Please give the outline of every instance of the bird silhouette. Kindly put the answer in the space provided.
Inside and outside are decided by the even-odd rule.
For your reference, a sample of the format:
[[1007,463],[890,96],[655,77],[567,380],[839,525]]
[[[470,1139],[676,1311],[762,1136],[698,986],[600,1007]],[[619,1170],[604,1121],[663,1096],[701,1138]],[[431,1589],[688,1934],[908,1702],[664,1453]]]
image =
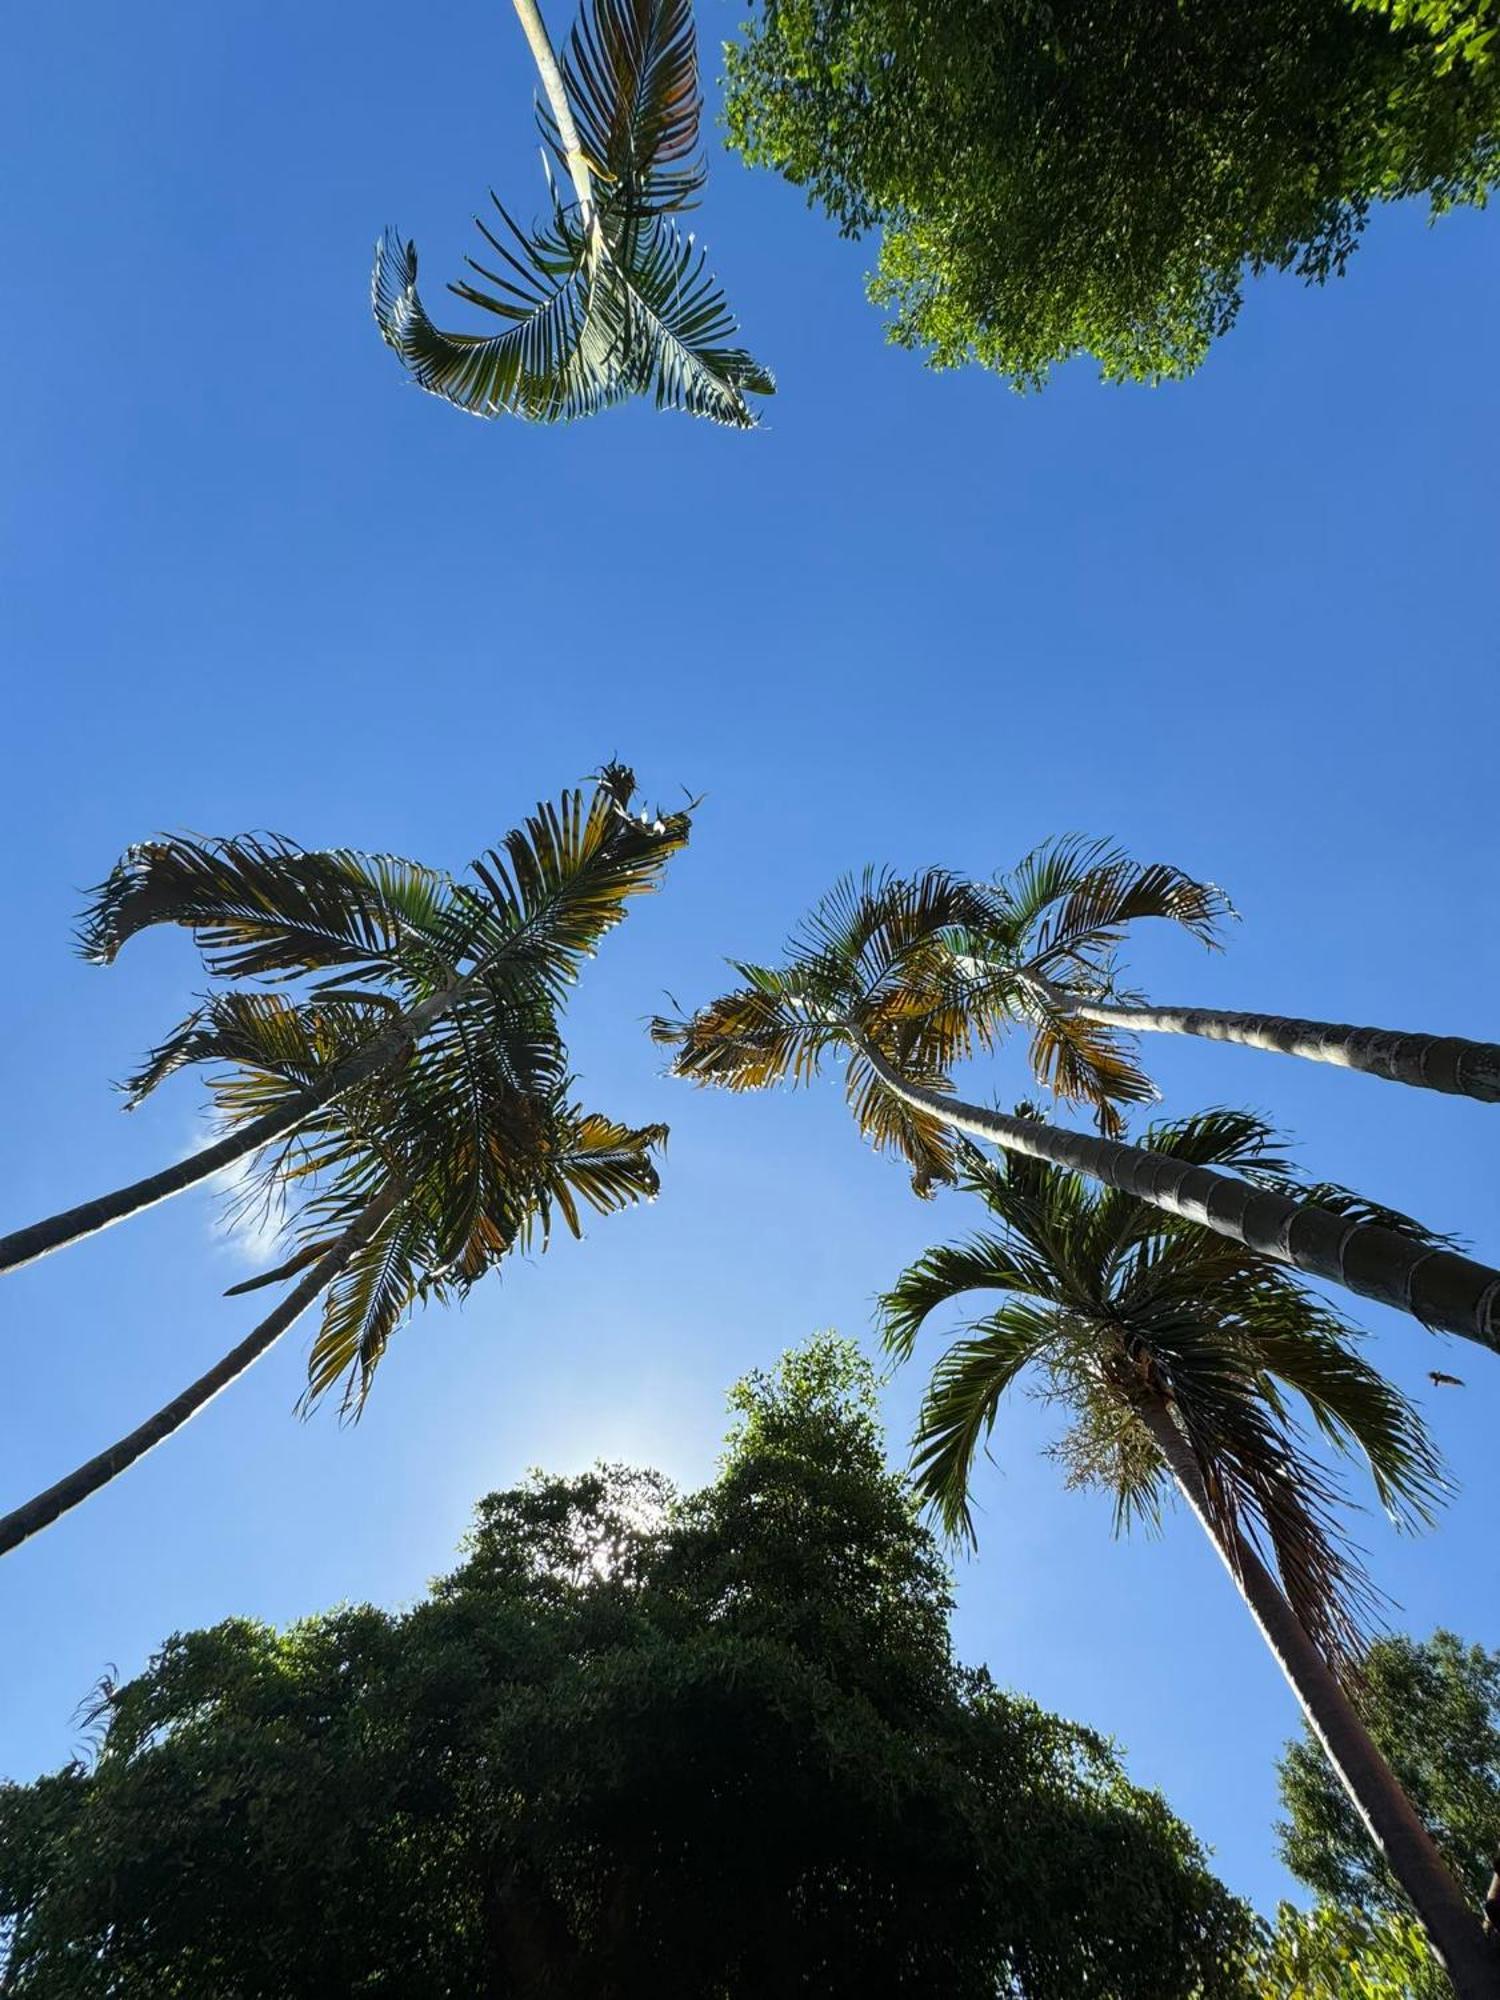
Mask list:
[[1465,1386],[1462,1379],[1450,1374],[1432,1369],[1429,1373],[1429,1380],[1436,1386]]

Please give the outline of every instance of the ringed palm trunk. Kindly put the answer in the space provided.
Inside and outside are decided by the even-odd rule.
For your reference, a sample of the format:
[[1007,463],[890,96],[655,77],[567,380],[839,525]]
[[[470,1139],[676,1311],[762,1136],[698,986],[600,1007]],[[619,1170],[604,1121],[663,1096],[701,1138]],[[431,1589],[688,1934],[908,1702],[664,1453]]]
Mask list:
[[1051,982],[1022,974],[1050,1004],[1083,1021],[1136,1033],[1163,1032],[1192,1035],[1291,1055],[1354,1069],[1398,1083],[1500,1103],[1500,1044],[1273,1015],[1197,1008],[1097,1004],[1077,1001]]
[[20,1267],[131,1216],[197,1184],[254,1153],[300,1126],[318,1109],[394,1063],[438,1019],[448,1012],[481,977],[485,968],[478,968],[445,986],[394,1021],[363,1048],[332,1069],[319,1085],[291,1097],[283,1107],[238,1128],[235,1132],[152,1175],[0,1237],[0,1274]]
[[1004,1149],[1075,1171],[1212,1230],[1256,1252],[1415,1316],[1431,1329],[1453,1332],[1500,1352],[1500,1271],[1450,1251],[1430,1249],[1397,1232],[1376,1224],[1357,1222],[1231,1176],[1107,1139],[1009,1116],[907,1081],[867,1041],[854,1043],[892,1095],[946,1126]]
[[1220,1556],[1380,1854],[1410,1900],[1460,2000],[1495,2000],[1500,1994],[1500,1946],[1487,1933],[1331,1669],[1298,1620],[1279,1585],[1242,1536],[1227,1542],[1210,1513],[1195,1456],[1166,1405],[1147,1401],[1137,1406],[1188,1504]]
[[0,1555],[8,1553],[114,1479],[190,1419],[264,1353],[301,1316],[390,1213],[398,1197],[393,1193],[375,1198],[356,1221],[270,1314],[217,1364],[137,1428],[20,1507],[0,1518]]

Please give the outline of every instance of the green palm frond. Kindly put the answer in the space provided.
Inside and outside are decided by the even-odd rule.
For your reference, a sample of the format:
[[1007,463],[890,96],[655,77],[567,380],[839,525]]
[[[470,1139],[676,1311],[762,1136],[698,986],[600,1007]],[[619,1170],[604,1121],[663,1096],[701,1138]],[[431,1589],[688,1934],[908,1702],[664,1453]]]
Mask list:
[[[596,181],[593,213],[563,201],[549,171],[550,215],[528,232],[492,197],[502,233],[475,219],[494,262],[467,261],[482,285],[464,281],[449,289],[502,322],[502,330],[489,335],[444,332],[433,324],[418,295],[416,247],[388,230],[377,243],[371,303],[382,336],[421,387],[473,414],[557,421],[591,415],[635,395],[737,428],[754,427],[748,396],[774,393],[774,380],[734,339],[735,320],[692,237],[680,235],[670,216],[692,206],[705,177],[697,149],[700,106],[695,35],[690,0],[588,0],[562,60],[563,85]],[[566,171],[564,146],[549,113],[541,115],[546,148]]]
[[1207,945],[1216,945],[1222,919],[1234,913],[1222,891],[1166,863],[1138,863],[1111,843],[1072,836],[1042,844],[995,887],[999,903],[998,944],[1024,954],[1033,969],[1051,978],[1100,972],[1132,923],[1153,917],[1177,923]]
[[657,888],[668,861],[685,846],[691,830],[693,805],[670,814],[631,811],[636,781],[625,767],[609,766],[601,774],[590,797],[575,788],[554,803],[543,802],[503,843],[471,864],[474,883],[457,883],[440,943],[454,966],[467,968],[489,960],[524,963],[560,998],[604,935],[623,919],[630,899]]
[[958,1244],[935,1247],[906,1268],[894,1287],[880,1297],[879,1308],[885,1346],[902,1362],[910,1358],[924,1323],[931,1315],[971,1291],[992,1289],[1023,1295],[1051,1306],[1058,1304],[1054,1275],[1028,1244],[981,1234]]
[[1318,1310],[1275,1273],[1283,1299],[1268,1301],[1255,1316],[1255,1350],[1271,1379],[1300,1395],[1322,1433],[1340,1450],[1363,1457],[1384,1510],[1399,1527],[1428,1526],[1450,1488],[1434,1443],[1413,1404],[1352,1348],[1355,1331],[1333,1312]]
[[975,1538],[969,1491],[975,1457],[992,1433],[1002,1398],[1026,1367],[1043,1360],[1058,1335],[1058,1315],[1050,1307],[1014,1299],[977,1323],[969,1336],[953,1345],[935,1367],[921,1408],[913,1445],[912,1478],[918,1497],[939,1516],[947,1533],[972,1542]]
[[555,1203],[574,1237],[582,1235],[579,1200],[599,1215],[611,1214],[642,1201],[654,1201],[660,1189],[659,1175],[653,1155],[665,1147],[668,1128],[660,1123],[632,1129],[604,1116],[568,1107],[561,1121],[562,1130],[545,1163],[544,1199],[548,1205]]
[[[1334,1662],[1350,1659],[1379,1601],[1341,1523],[1344,1494],[1297,1425],[1299,1406],[1329,1445],[1365,1461],[1383,1507],[1403,1526],[1427,1522],[1446,1489],[1440,1461],[1415,1409],[1356,1352],[1357,1332],[1304,1286],[1297,1274],[1201,1227],[1041,1162],[1013,1155],[994,1163],[967,1146],[959,1157],[959,1184],[983,1200],[1000,1231],[929,1252],[910,1266],[880,1303],[886,1343],[903,1360],[933,1313],[977,1289],[997,1289],[1020,1331],[1048,1329],[1029,1352],[1044,1368],[1049,1399],[1069,1406],[1075,1423],[1058,1450],[1074,1481],[1103,1482],[1114,1494],[1119,1525],[1157,1513],[1168,1467],[1152,1426],[1167,1412],[1194,1455],[1210,1520],[1231,1558],[1243,1546],[1265,1552],[1301,1621]],[[1010,1375],[1002,1365],[995,1395],[988,1394],[983,1320],[938,1365],[916,1437],[923,1493],[951,1529],[969,1529],[964,1483]],[[1233,1169],[1271,1186],[1296,1182],[1273,1130],[1249,1113],[1216,1110],[1151,1126],[1147,1148],[1207,1166]]]
[[349,850],[308,851],[276,835],[244,835],[210,840],[168,835],[131,847],[93,896],[78,930],[80,951],[94,962],[110,964],[124,944],[145,928],[167,923],[189,929],[210,973],[224,977],[279,978],[315,971],[369,972],[389,969],[408,940],[438,925],[447,879],[412,862],[389,856],[366,857]]
[[417,1298],[420,1287],[420,1225],[409,1212],[399,1209],[352,1258],[326,1293],[322,1321],[310,1353],[303,1409],[310,1409],[334,1386],[344,1381],[343,1413],[357,1416],[368,1394],[377,1368],[392,1335]]
[[[583,144],[623,213],[639,217],[681,211],[690,206],[703,185],[707,172],[698,151],[701,101],[691,0],[597,0],[577,18],[561,65]],[[543,130],[556,157],[561,158],[562,145],[549,115],[542,113]]]

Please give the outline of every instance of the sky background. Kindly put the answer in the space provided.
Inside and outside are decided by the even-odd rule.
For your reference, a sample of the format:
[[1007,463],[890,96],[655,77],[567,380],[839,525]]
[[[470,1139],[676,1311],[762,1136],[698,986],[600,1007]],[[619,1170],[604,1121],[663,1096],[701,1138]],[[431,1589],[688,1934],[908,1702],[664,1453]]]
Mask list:
[[[387,221],[416,236],[434,308],[488,185],[526,214],[538,196],[526,52],[508,8],[447,0],[421,18],[385,0],[348,13],[280,0],[134,9],[7,9],[0,62],[10,340],[0,383],[0,656],[5,662],[2,1216],[15,1225],[175,1158],[201,1134],[191,1081],[125,1119],[110,1088],[202,983],[184,939],[148,936],[105,972],[69,954],[81,894],[131,841],[159,829],[274,830],[462,866],[532,805],[619,754],[661,800],[706,794],[691,849],[602,951],[569,1016],[588,1101],[673,1128],[663,1199],[485,1283],[462,1312],[427,1312],[397,1337],[360,1426],[292,1418],[307,1341],[300,1330],[170,1444],[0,1568],[0,1773],[27,1778],[80,1744],[75,1707],[108,1663],[128,1675],[169,1632],[241,1613],[283,1622],[345,1600],[406,1604],[449,1562],[476,1496],[525,1473],[625,1458],[695,1483],[712,1474],[729,1382],[822,1326],[870,1338],[872,1298],[918,1250],[973,1221],[957,1196],[926,1206],[854,1136],[835,1088],[737,1101],[666,1082],[642,1024],[668,991],[690,1005],[717,990],[725,954],[763,958],[840,872],[871,862],[994,872],[1052,833],[1098,833],[1221,882],[1244,918],[1216,958],[1181,937],[1142,934],[1130,968],[1157,997],[1492,1037],[1496,1028],[1496,441],[1500,215],[1379,216],[1342,284],[1263,283],[1197,380],[1157,391],[1102,388],[1082,364],[1027,400],[978,372],[937,377],[886,344],[860,283],[873,249],[844,243],[787,188],[716,151],[700,228],[779,395],[751,437],[636,408],[561,431],[474,422],[409,386],[367,314],[369,245]],[[1041,1451],[1055,1420],[1014,1399],[979,1482],[981,1551],[959,1567],[958,1647],[1040,1701],[1109,1732],[1213,1848],[1227,1882],[1267,1905],[1288,1887],[1275,1859],[1273,1758],[1296,1716],[1248,1619],[1186,1516],[1155,1541],[1114,1544],[1104,1501],[1066,1493]],[[250,1328],[257,1302],[219,1296],[249,1268],[201,1190],[7,1281],[0,1305],[0,1506],[14,1505],[139,1421]],[[1459,1230],[1495,1258],[1497,1110],[1267,1055],[1169,1041],[1148,1051],[1172,1112],[1236,1102],[1275,1114],[1313,1169]],[[1460,1487],[1437,1535],[1402,1541],[1372,1512],[1357,1530],[1405,1628],[1500,1644],[1496,1358],[1370,1309],[1375,1358],[1426,1404]],[[1025,1091],[1019,1048],[964,1083],[1006,1102]],[[922,1375],[914,1366],[889,1389],[893,1450],[901,1454]],[[736,9],[699,9],[709,75]],[[1469,1386],[1430,1391],[1432,1365]]]

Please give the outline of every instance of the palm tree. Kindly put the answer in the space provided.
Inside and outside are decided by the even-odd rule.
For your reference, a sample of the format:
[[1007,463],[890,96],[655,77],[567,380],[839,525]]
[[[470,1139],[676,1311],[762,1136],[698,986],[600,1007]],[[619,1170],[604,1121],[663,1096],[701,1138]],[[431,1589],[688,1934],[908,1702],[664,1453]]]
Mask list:
[[691,0],[588,0],[559,64],[535,0],[514,0],[541,78],[548,109],[538,115],[544,147],[572,191],[566,199],[549,169],[550,216],[538,229],[523,230],[492,194],[497,226],[475,221],[499,269],[467,259],[483,287],[465,281],[449,289],[500,320],[504,330],[490,335],[443,332],[431,322],[416,291],[416,247],[388,229],[377,243],[371,298],[378,327],[419,386],[480,417],[505,413],[546,421],[589,415],[636,395],[737,428],[756,422],[745,397],[774,393],[774,379],[734,342],[735,321],[692,236],[681,236],[672,217],[694,206],[706,174],[698,147],[701,104]]
[[[652,1034],[675,1049],[673,1074],[738,1090],[809,1081],[831,1057],[844,1059],[847,1099],[860,1130],[877,1146],[905,1157],[919,1193],[954,1176],[958,1134],[1082,1174],[1214,1231],[1241,1246],[1415,1315],[1424,1324],[1500,1349],[1500,1272],[1459,1254],[1447,1239],[1416,1230],[1397,1214],[1326,1185],[1296,1190],[1247,1179],[1122,1143],[1004,1114],[953,1095],[950,1071],[957,1061],[996,1040],[995,1010],[975,1005],[971,982],[953,979],[954,939],[984,919],[985,901],[970,885],[935,869],[911,881],[871,874],[837,888],[792,937],[783,967],[734,963],[740,985],[686,1019],[657,1019]],[[1127,1074],[1113,1085],[1120,1097],[1134,1089]]]
[[[130,849],[92,900],[79,934],[84,956],[106,965],[137,932],[166,923],[191,931],[209,975],[280,989],[301,978],[326,1007],[345,1002],[367,1033],[264,1109],[188,1159],[0,1238],[0,1272],[16,1268],[201,1182],[293,1134],[320,1110],[405,1061],[429,1039],[503,1031],[510,1014],[559,998],[634,896],[655,887],[669,859],[688,840],[692,808],[666,816],[631,811],[636,782],[626,767],[610,764],[600,774],[588,799],[578,789],[542,806],[459,881],[415,862],[343,849],[311,853],[277,837],[249,836],[213,841],[165,838]],[[175,1029],[126,1087],[130,1107],[185,1063],[235,1056],[234,1035],[254,1011],[249,993],[216,992]]]
[[1418,1087],[1500,1102],[1500,1044],[1263,1014],[1146,1004],[1120,996],[1115,953],[1131,924],[1144,917],[1171,917],[1211,945],[1230,906],[1220,890],[1165,864],[1139,864],[1106,843],[1067,839],[1043,844],[1010,875],[976,889],[973,922],[951,940],[955,969],[970,1006],[990,1012],[998,1024],[1022,1022],[1033,1029],[1032,1060],[1039,1079],[1061,1098],[1094,1106],[1110,1131],[1114,1103],[1147,1101],[1152,1089],[1119,1036],[1155,1032],[1190,1034],[1326,1062]]
[[[492,1010],[469,999],[456,1006],[445,1033],[433,1035],[404,1062],[327,1101],[264,1159],[236,1198],[238,1206],[284,1207],[289,1192],[312,1190],[287,1232],[294,1248],[276,1268],[231,1289],[231,1296],[297,1276],[298,1282],[242,1342],[141,1425],[0,1521],[1,1555],[102,1487],[178,1428],[255,1361],[322,1296],[322,1323],[310,1353],[306,1408],[343,1380],[345,1414],[359,1414],[391,1334],[416,1302],[462,1297],[510,1251],[548,1240],[554,1209],[576,1237],[582,1231],[580,1204],[603,1214],[655,1195],[659,1181],[651,1155],[665,1140],[665,1127],[629,1128],[575,1106],[550,1006],[537,998],[497,1026]],[[212,1079],[219,1116],[233,1128],[251,1124],[362,1046],[381,1016],[368,1002],[334,997],[303,1006],[274,994],[227,995],[197,1030],[188,1060],[229,1064]]]
[[[908,1358],[929,1315],[977,1289],[1001,1294],[996,1308],[969,1326],[935,1368],[919,1419],[913,1462],[918,1491],[953,1532],[973,1534],[968,1496],[975,1456],[992,1431],[1004,1393],[1029,1369],[1041,1373],[1043,1395],[1067,1407],[1073,1424],[1058,1450],[1072,1483],[1099,1483],[1114,1495],[1117,1525],[1159,1517],[1166,1491],[1174,1486],[1210,1537],[1380,1850],[1409,1895],[1462,2000],[1500,1994],[1500,1956],[1358,1717],[1337,1676],[1356,1659],[1372,1591],[1336,1520],[1341,1489],[1308,1452],[1290,1401],[1298,1398],[1326,1442],[1365,1460],[1382,1504],[1400,1524],[1427,1520],[1443,1486],[1438,1461],[1414,1408],[1356,1353],[1357,1332],[1286,1271],[1113,1190],[1094,1191],[1074,1172],[1016,1156],[994,1166],[968,1148],[959,1164],[959,1181],[983,1200],[999,1229],[932,1251],[908,1268],[882,1302],[887,1345]],[[1219,1110],[1151,1128],[1141,1149],[1162,1160],[1281,1177],[1265,1126],[1249,1115]]]

